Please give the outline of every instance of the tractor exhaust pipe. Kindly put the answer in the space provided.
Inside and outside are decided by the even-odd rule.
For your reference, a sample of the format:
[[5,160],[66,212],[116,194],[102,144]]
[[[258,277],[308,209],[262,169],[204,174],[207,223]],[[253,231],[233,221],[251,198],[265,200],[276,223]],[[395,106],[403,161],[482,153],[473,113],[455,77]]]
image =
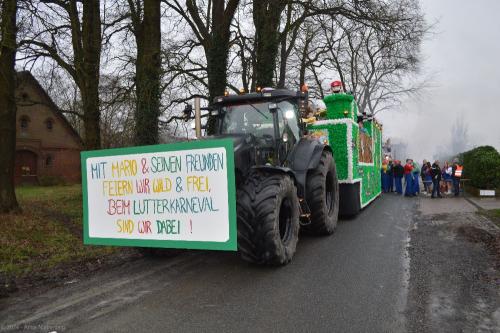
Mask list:
[[195,128],[196,138],[199,139],[201,138],[201,112],[200,101],[200,97],[195,97],[194,101],[195,115]]

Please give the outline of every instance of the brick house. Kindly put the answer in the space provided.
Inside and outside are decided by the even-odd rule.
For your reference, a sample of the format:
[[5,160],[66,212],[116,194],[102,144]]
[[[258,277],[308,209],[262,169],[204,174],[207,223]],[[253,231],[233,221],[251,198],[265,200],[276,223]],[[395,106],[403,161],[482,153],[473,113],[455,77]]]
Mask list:
[[62,180],[67,183],[77,183],[81,181],[80,152],[83,148],[82,140],[35,78],[27,71],[17,73],[16,101],[17,105],[15,173],[15,184],[37,184],[44,178],[52,177]]

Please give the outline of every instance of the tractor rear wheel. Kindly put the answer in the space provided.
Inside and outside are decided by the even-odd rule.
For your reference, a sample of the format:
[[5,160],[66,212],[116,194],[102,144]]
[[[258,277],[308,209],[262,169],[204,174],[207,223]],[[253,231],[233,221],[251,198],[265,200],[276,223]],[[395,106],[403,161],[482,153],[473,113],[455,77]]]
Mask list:
[[254,169],[247,178],[245,182],[238,190],[237,196],[238,234],[238,247],[243,260],[258,264],[283,265],[290,262],[295,252],[298,240],[299,226],[299,205],[296,188],[292,179],[289,175],[278,173],[272,173]]
[[323,151],[320,161],[316,169],[312,170],[308,175],[306,186],[306,193],[307,202],[311,212],[311,223],[303,227],[305,231],[311,234],[322,235],[331,235],[335,230],[337,225],[339,208],[339,188],[335,163],[331,152],[327,151]]

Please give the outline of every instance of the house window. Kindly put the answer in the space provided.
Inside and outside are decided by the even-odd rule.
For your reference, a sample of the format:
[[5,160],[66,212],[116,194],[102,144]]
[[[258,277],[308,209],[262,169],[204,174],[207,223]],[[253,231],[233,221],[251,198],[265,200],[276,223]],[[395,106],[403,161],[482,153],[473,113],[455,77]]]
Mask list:
[[53,165],[53,156],[51,155],[47,155],[45,161],[45,165],[48,167]]
[[20,119],[20,124],[21,130],[26,130],[28,128],[29,122],[30,121],[28,117],[26,116],[22,116]]
[[49,120],[48,118],[45,122],[47,130],[52,131],[53,127],[53,120],[49,118]]
[[31,170],[30,166],[23,166],[21,167],[22,175],[27,176],[29,176],[31,174]]

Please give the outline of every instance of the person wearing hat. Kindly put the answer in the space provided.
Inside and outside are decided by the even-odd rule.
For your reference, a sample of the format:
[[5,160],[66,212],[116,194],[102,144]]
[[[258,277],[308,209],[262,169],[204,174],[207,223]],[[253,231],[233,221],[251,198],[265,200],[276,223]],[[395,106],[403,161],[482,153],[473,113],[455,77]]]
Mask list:
[[330,85],[331,89],[331,92],[334,94],[338,94],[343,92],[343,86],[341,81],[333,81]]

